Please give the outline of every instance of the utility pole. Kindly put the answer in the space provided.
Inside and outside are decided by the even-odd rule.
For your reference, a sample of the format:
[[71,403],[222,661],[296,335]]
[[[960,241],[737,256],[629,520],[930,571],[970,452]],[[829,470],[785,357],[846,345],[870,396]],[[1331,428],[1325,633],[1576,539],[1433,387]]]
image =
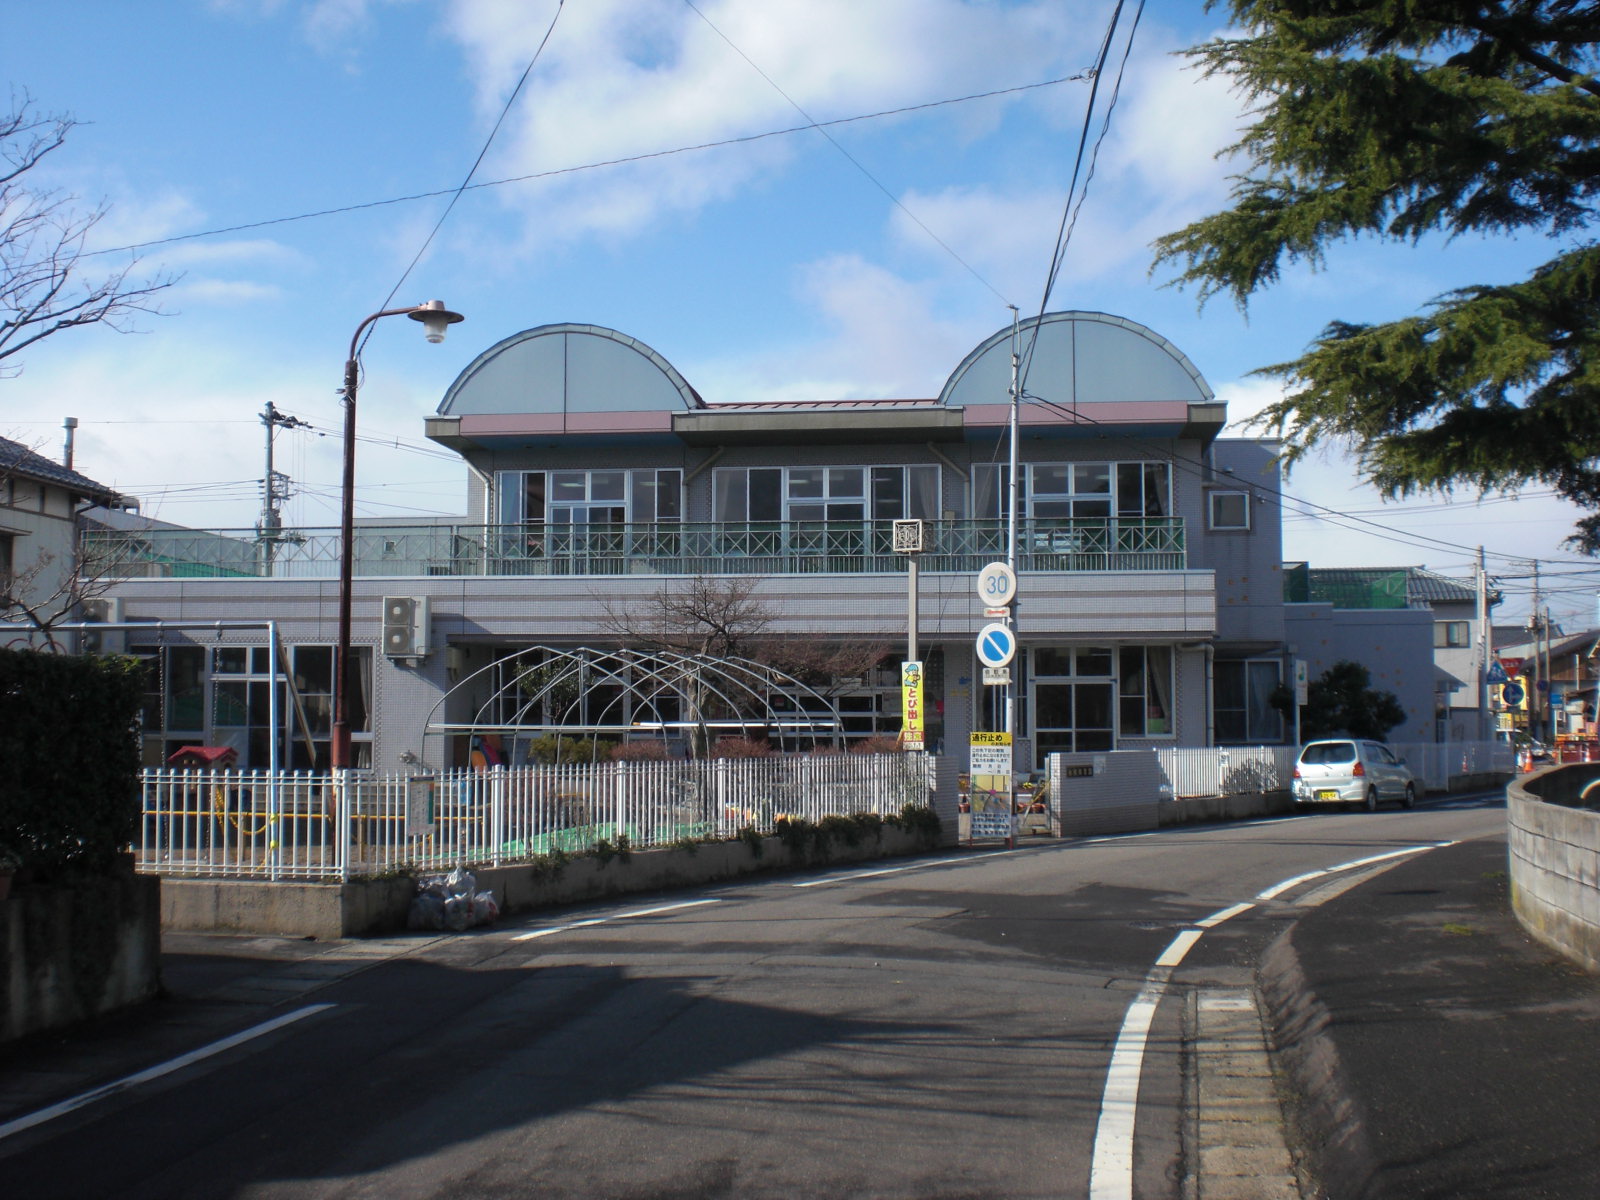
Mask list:
[[1478,736],[1480,741],[1486,741],[1490,738],[1489,723],[1489,701],[1487,691],[1487,682],[1492,640],[1489,622],[1487,595],[1487,582],[1484,547],[1480,545],[1476,567],[1476,616],[1478,624],[1477,651],[1477,680]]
[[[1018,526],[1021,491],[1019,471],[1019,434],[1021,391],[1020,376],[1020,334],[1019,313],[1016,306],[1010,306],[1013,316],[1013,328],[1011,364],[1009,431],[1009,493],[1007,541],[1007,561],[1014,575],[1018,567]],[[1005,731],[1010,737],[1014,756],[1016,743],[1016,708],[1018,699],[1016,678],[1022,667],[1022,653],[1017,627],[1016,607],[1014,603],[1007,619],[1017,644],[1016,659],[1009,680],[1005,685]],[[1008,848],[1015,849],[1017,821],[1015,811],[1015,761],[1007,781]]]
[[1527,628],[1531,635],[1533,666],[1533,678],[1527,699],[1529,713],[1528,732],[1530,740],[1543,730],[1543,706],[1539,700],[1540,684],[1547,684],[1541,661],[1541,597],[1539,567],[1539,560],[1533,560],[1533,591],[1532,606]]
[[290,480],[288,476],[274,469],[274,436],[277,428],[309,427],[309,423],[278,412],[270,399],[266,403],[260,419],[265,428],[265,472],[263,480],[263,506],[261,516],[256,528],[261,566],[263,576],[271,576],[277,546],[283,539],[280,505],[288,499]]

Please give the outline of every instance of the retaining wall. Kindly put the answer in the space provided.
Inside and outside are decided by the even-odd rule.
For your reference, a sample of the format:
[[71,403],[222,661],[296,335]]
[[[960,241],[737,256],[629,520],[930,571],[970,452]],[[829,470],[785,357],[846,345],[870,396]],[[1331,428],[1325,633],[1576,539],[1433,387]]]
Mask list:
[[[522,864],[474,869],[479,889],[492,889],[504,912],[524,911],[622,894],[693,886],[763,872],[829,863],[844,864],[934,849],[934,839],[885,825],[878,837],[865,836],[854,846],[835,839],[823,855],[811,849],[794,850],[775,837],[636,851],[604,861],[590,855],[573,859],[561,866]],[[331,883],[166,878],[161,891],[161,925],[165,929],[273,934],[331,939],[387,932],[403,928],[416,885],[408,876]]]
[[129,868],[112,876],[79,881],[69,886],[18,885],[0,903],[0,1042],[82,1021],[153,997],[159,992],[159,922],[161,879],[136,874]]
[[1600,762],[1553,767],[1515,779],[1507,788],[1508,827],[1507,835],[1512,904],[1519,921],[1532,936],[1594,971],[1600,971],[1600,810],[1600,785],[1584,796],[1585,789],[1600,780]]

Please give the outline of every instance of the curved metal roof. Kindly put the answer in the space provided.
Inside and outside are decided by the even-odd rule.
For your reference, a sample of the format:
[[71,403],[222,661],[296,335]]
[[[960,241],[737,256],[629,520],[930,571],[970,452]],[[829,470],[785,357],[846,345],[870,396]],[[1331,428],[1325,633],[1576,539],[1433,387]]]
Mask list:
[[[1191,361],[1169,341],[1137,322],[1100,312],[1074,310],[1051,313],[1021,322],[1022,350],[1027,355],[1031,334],[1036,330],[1025,386],[1029,396],[1074,408],[1097,403],[1158,401],[1213,402],[1213,393]],[[998,330],[964,358],[940,392],[939,403],[959,407],[1008,403],[1011,383],[1011,328]]]
[[667,360],[645,343],[612,329],[588,324],[563,323],[541,326],[510,336],[482,353],[460,373],[447,391],[437,411],[444,416],[620,412],[698,409],[705,406],[699,395]]

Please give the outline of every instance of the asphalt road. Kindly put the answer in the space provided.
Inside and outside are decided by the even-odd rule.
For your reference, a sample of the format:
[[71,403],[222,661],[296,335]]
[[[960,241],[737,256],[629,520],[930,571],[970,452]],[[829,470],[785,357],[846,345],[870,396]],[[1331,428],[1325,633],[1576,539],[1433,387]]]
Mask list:
[[[1196,986],[1248,987],[1263,950],[1300,913],[1295,900],[1327,877],[1256,900],[1284,880],[1406,848],[1498,834],[1504,809],[1458,803],[1400,812],[1330,814],[958,855],[755,882],[553,913],[433,942],[252,1015],[297,1018],[239,1046],[0,1140],[0,1177],[14,1197],[652,1197],[1082,1197],[1090,1194],[1110,1058],[1130,1005],[1179,938],[1186,945],[1143,1044],[1130,1179],[1096,1178],[1096,1194],[1180,1198],[1184,1189],[1183,991]],[[1245,902],[1254,906],[1199,933],[1195,923]]]

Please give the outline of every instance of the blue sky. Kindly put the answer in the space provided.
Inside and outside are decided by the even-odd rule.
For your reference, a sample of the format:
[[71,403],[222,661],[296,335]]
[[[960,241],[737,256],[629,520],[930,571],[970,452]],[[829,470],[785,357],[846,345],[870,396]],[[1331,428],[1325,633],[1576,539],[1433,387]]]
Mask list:
[[[41,343],[0,386],[0,433],[57,454],[63,416],[79,417],[78,469],[143,499],[148,514],[200,527],[249,527],[259,515],[264,402],[313,424],[278,436],[278,466],[297,482],[285,518],[299,526],[337,523],[341,363],[356,323],[380,306],[441,298],[468,317],[442,346],[428,346],[402,318],[379,323],[364,355],[357,513],[368,517],[463,511],[465,471],[421,430],[455,373],[499,338],[550,321],[585,321],[617,328],[654,346],[709,400],[933,395],[967,351],[1010,320],[1006,304],[1037,312],[1090,89],[1084,79],[831,127],[669,155],[664,151],[1081,75],[1094,59],[1113,0],[695,0],[490,0],[76,0],[9,6],[0,61],[12,90],[84,122],[38,173],[40,183],[111,205],[93,243],[103,249],[278,221],[145,248],[138,271],[183,274],[138,333],[80,330]],[[1554,252],[1542,239],[1340,247],[1322,272],[1293,271],[1242,314],[1225,301],[1206,306],[1150,277],[1150,240],[1224,204],[1228,165],[1215,157],[1239,128],[1239,99],[1172,54],[1220,29],[1198,0],[1149,2],[1050,307],[1110,311],[1147,324],[1184,350],[1239,417],[1275,395],[1251,370],[1295,356],[1329,320],[1397,317],[1451,286],[1515,278]],[[1324,566],[1420,564],[1463,576],[1481,542],[1515,612],[1525,611],[1530,558],[1540,557],[1553,615],[1573,627],[1594,624],[1596,575],[1560,546],[1576,513],[1536,489],[1517,497],[1382,504],[1336,452],[1296,469],[1290,495],[1356,519],[1288,514],[1283,554]],[[464,192],[430,244],[449,197],[374,203],[454,189],[465,177],[553,19],[549,41],[474,176],[474,183],[562,173]],[[358,210],[288,222],[277,219],[361,205]]]

